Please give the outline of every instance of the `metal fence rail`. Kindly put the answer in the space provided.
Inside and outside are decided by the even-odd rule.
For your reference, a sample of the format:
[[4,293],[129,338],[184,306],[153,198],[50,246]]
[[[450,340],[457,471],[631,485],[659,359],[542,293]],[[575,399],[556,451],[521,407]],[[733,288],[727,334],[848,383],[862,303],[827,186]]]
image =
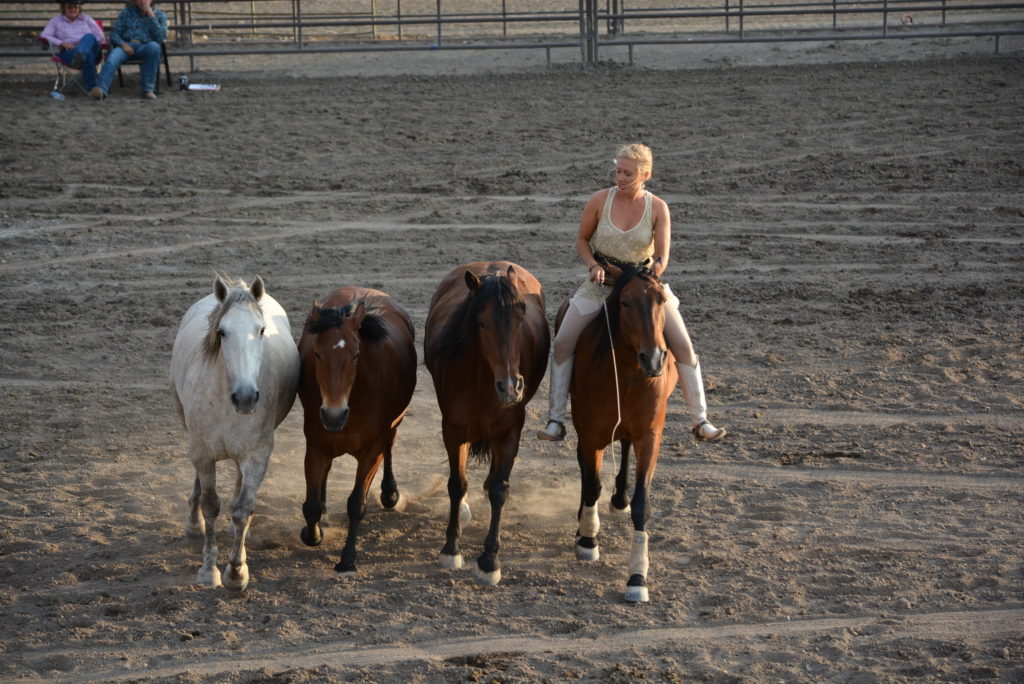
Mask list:
[[[626,47],[632,64],[635,45],[686,45],[770,42],[993,37],[997,53],[1001,37],[1024,35],[1024,1],[987,0],[701,0],[523,0],[351,0],[343,4],[335,0],[176,0],[159,4],[170,18],[169,52],[172,58],[187,57],[193,69],[197,58],[224,55],[437,50],[546,49],[549,63],[552,49],[578,48],[582,65],[597,64],[603,48]],[[0,1],[0,57],[39,57],[32,40],[55,10],[53,0]],[[111,27],[122,4],[91,2],[88,12]]]

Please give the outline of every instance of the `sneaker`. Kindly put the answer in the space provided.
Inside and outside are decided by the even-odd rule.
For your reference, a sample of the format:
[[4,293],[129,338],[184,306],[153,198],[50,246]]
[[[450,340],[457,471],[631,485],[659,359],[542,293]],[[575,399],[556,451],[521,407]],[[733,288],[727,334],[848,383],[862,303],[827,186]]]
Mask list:
[[550,441],[563,441],[566,435],[566,429],[563,423],[550,419],[544,429],[537,432],[537,438],[541,440]]
[[83,62],[83,54],[80,52],[76,52],[73,56],[70,65],[72,68],[77,70],[80,69]]
[[94,86],[89,92],[90,96],[98,100],[102,100],[106,98],[106,93],[98,86]]
[[142,97],[147,100],[153,100],[157,99],[157,95],[152,91],[148,91],[144,93]]

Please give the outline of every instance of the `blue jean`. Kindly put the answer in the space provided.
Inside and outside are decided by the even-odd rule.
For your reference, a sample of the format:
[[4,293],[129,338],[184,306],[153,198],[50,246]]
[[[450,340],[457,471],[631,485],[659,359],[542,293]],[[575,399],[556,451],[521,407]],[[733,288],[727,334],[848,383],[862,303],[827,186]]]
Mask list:
[[82,53],[82,61],[80,69],[85,89],[89,90],[95,86],[97,81],[96,65],[99,60],[101,50],[98,40],[91,34],[86,34],[74,48],[60,50],[58,57],[64,62],[70,65],[76,53]]
[[161,48],[159,43],[153,41],[143,44],[136,41],[128,41],[134,51],[134,55],[130,56],[119,46],[112,49],[108,56],[96,83],[105,93],[109,94],[111,83],[119,67],[129,59],[141,59],[140,74],[142,92],[154,92],[158,75],[161,55]]

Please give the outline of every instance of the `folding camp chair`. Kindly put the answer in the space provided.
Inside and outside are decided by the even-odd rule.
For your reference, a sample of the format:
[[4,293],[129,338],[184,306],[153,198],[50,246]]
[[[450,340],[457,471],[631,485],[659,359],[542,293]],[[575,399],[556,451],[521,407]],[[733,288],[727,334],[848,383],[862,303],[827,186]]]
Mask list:
[[[65,91],[76,85],[83,93],[87,92],[82,81],[82,76],[80,70],[62,60],[60,56],[61,49],[40,36],[39,40],[49,52],[51,60],[55,64],[56,73],[51,95],[58,99],[63,99]],[[97,70],[109,46],[105,40],[100,44],[100,52],[97,62]],[[103,28],[102,22],[97,20],[97,24],[102,32]]]

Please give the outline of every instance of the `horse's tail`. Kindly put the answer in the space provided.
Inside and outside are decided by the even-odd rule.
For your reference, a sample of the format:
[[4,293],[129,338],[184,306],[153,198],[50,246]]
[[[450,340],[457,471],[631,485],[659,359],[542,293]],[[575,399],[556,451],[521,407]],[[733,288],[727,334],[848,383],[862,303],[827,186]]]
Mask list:
[[482,439],[471,443],[469,451],[470,458],[475,462],[490,463],[491,455],[491,445],[488,439]]

